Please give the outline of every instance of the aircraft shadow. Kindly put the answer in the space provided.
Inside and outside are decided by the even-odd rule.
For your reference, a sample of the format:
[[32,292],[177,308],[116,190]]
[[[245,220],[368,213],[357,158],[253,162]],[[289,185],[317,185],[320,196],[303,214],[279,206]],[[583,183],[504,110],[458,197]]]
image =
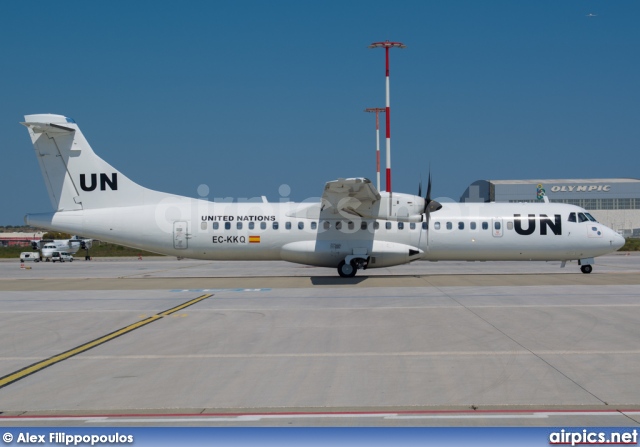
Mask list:
[[318,276],[311,276],[310,279],[313,285],[354,285],[359,284],[369,278],[364,276],[349,278],[336,277]]

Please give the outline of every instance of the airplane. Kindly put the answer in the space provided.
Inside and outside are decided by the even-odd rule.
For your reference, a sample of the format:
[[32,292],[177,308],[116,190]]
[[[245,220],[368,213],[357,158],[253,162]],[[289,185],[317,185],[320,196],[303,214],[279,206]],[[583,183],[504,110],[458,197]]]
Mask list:
[[590,13],[585,16],[587,17],[597,17],[597,14]]
[[567,261],[577,260],[583,273],[591,273],[595,257],[616,251],[625,243],[618,233],[599,223],[584,209],[573,205],[557,203],[440,203],[431,198],[431,175],[429,179],[426,196],[380,191],[368,179],[361,177],[327,181],[320,201],[312,203],[270,203],[264,197],[262,203],[218,203],[151,190],[135,183],[96,154],[73,119],[61,115],[39,114],[26,116],[23,124],[28,130],[55,212],[26,215],[25,222],[31,226],[85,235],[100,240],[167,255],[206,260],[281,260],[308,265],[335,268],[341,277],[352,277],[360,270],[393,266],[420,260],[515,261],[524,260],[560,261],[563,268]]
[[55,240],[50,239],[36,240],[31,240],[31,245],[34,250],[41,250],[42,258],[48,262],[51,258],[54,251],[63,251],[74,255],[80,248],[87,250],[87,255],[86,260],[88,257],[88,251],[92,244],[92,239],[82,239],[77,236],[73,236],[71,239]]

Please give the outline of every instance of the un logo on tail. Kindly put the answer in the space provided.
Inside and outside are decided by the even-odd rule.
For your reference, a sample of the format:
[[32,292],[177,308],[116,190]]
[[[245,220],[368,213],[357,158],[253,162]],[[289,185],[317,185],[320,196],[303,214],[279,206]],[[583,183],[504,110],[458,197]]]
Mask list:
[[[117,181],[117,173],[113,173],[110,178],[105,173],[100,173],[100,190],[105,192],[107,184],[111,190],[118,190]],[[95,172],[89,175],[91,180],[89,185],[87,187],[86,180],[86,174],[80,174],[80,186],[82,190],[87,192],[96,190],[97,184],[97,178],[98,176]]]

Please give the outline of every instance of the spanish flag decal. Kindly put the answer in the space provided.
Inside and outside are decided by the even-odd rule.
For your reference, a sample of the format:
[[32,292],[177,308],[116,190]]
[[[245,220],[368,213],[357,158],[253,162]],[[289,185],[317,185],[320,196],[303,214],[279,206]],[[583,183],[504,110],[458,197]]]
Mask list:
[[260,236],[249,236],[249,243],[260,243]]

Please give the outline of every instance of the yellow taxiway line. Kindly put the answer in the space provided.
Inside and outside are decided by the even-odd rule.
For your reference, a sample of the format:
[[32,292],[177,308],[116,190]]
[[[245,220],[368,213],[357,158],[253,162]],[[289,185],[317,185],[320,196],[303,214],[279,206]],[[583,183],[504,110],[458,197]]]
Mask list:
[[8,385],[36,372],[93,348],[109,341],[160,319],[169,315],[213,296],[213,294],[205,294],[167,310],[117,330],[101,337],[79,346],[36,363],[4,376],[0,378],[0,389]]

